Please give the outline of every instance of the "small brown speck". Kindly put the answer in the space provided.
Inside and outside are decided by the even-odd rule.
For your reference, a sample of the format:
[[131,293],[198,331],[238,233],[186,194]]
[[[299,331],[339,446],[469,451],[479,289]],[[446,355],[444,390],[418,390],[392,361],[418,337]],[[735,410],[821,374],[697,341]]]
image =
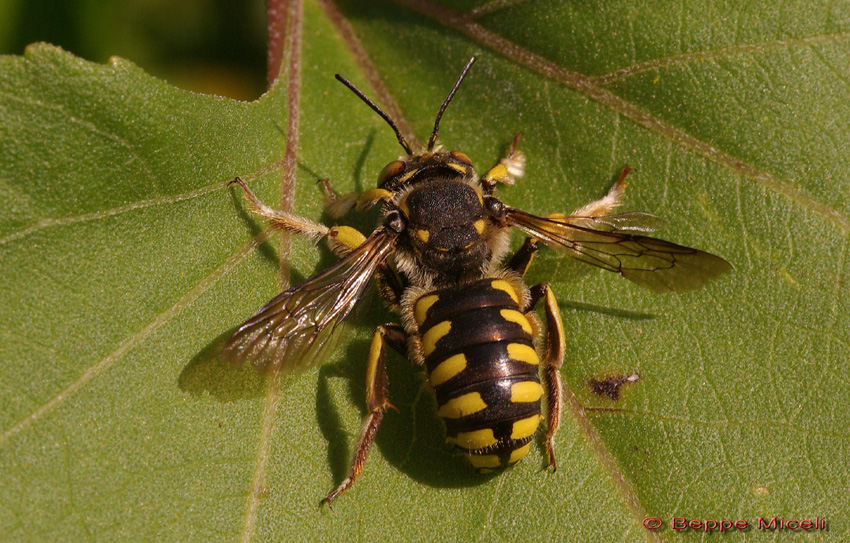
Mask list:
[[620,389],[624,385],[638,381],[641,377],[636,373],[626,376],[621,374],[605,377],[600,379],[594,378],[589,378],[588,383],[592,392],[597,395],[606,397],[614,401],[619,401]]

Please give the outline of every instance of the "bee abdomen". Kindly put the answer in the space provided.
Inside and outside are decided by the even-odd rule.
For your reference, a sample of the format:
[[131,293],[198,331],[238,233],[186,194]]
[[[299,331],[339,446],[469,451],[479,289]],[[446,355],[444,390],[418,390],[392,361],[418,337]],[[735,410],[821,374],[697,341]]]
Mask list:
[[414,303],[414,315],[421,336],[423,353],[431,385],[435,392],[439,409],[438,413],[446,424],[447,440],[462,449],[473,465],[481,471],[504,468],[514,464],[526,455],[541,418],[540,398],[544,395],[538,376],[539,358],[533,346],[534,329],[528,319],[521,311],[517,292],[506,280],[484,279],[473,283],[432,292],[421,297]]

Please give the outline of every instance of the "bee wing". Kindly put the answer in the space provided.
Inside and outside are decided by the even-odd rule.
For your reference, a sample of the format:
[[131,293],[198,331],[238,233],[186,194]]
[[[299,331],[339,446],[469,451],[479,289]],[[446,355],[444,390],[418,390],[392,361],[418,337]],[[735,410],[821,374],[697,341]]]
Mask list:
[[247,361],[260,371],[275,369],[288,373],[302,371],[316,364],[331,344],[343,321],[350,313],[367,288],[375,271],[386,259],[394,247],[397,235],[382,228],[377,230],[357,248],[330,267],[302,283],[279,294],[239,327],[223,348],[222,359],[237,366]]
[[597,217],[588,217],[561,215],[556,214],[548,217],[540,217],[512,208],[507,208],[506,219],[511,226],[517,226],[551,247],[564,252],[577,260],[618,273],[633,282],[656,291],[688,291],[702,286],[709,281],[733,268],[724,259],[706,252],[631,232],[650,232],[660,227],[660,220],[651,215],[640,213],[627,213]]
[[647,213],[637,212],[627,212],[617,214],[592,217],[571,216],[556,214],[548,216],[548,220],[559,220],[571,225],[599,231],[616,232],[652,232],[662,229],[667,225],[665,220]]

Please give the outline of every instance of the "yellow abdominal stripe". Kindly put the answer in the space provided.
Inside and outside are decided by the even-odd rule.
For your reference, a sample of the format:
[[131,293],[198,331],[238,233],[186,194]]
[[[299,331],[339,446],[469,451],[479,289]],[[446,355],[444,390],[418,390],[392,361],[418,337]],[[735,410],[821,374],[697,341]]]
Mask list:
[[491,286],[492,288],[504,291],[509,294],[512,299],[519,305],[519,298],[515,290],[511,284],[507,280],[499,279],[492,281]]
[[460,353],[450,357],[439,364],[431,373],[429,377],[429,381],[432,387],[437,386],[447,381],[460,373],[466,369],[468,362],[464,354]]
[[467,458],[474,468],[499,468],[501,465],[498,455],[467,455]]
[[512,359],[534,365],[539,365],[539,358],[535,349],[527,345],[518,343],[511,343],[507,345],[507,350],[508,354]]
[[414,307],[414,317],[416,322],[420,327],[426,319],[428,310],[438,301],[439,297],[437,294],[425,296],[417,300]]
[[450,332],[451,328],[451,321],[443,321],[426,331],[422,338],[422,344],[424,355],[427,356],[433,353],[436,348],[436,343]]
[[529,452],[531,443],[529,443],[513,451],[509,459],[509,463],[512,464],[517,462],[526,456]]
[[449,400],[441,406],[438,411],[438,415],[442,418],[458,419],[480,411],[486,409],[487,405],[483,400],[479,392],[472,392]]
[[514,422],[511,438],[517,440],[527,438],[534,434],[539,424],[543,417],[540,415],[533,415],[533,416]]
[[542,396],[544,391],[542,386],[537,382],[529,381],[528,381],[514,383],[511,387],[511,402],[518,403],[528,403],[538,401]]
[[447,438],[447,441],[454,443],[463,448],[471,450],[483,448],[496,444],[497,442],[492,429],[487,428],[468,432],[459,432],[455,438]]
[[[468,461],[482,473],[488,473],[503,466],[502,465],[498,455],[491,454],[487,455],[479,455],[467,454]],[[515,464],[527,456],[530,450],[531,442],[512,451],[508,460],[508,465]]]
[[509,309],[503,309],[499,312],[506,321],[513,322],[520,325],[525,332],[530,335],[533,335],[533,330],[529,321],[523,314],[518,311]]

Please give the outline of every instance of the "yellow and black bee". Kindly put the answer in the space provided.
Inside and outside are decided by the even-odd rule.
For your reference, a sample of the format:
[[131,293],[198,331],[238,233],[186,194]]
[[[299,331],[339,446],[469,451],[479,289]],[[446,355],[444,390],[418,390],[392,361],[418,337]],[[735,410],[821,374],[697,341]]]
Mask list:
[[[403,325],[387,324],[375,329],[367,366],[366,399],[368,408],[348,475],[323,501],[329,503],[352,486],[362,469],[389,402],[386,391],[385,354],[388,345],[425,368],[446,427],[447,441],[459,447],[476,469],[487,472],[513,466],[525,456],[542,419],[541,398],[547,399],[545,445],[551,467],[555,468],[554,439],[560,420],[562,386],[559,372],[564,356],[564,332],[556,298],[546,282],[529,288],[521,280],[541,242],[584,262],[618,273],[635,283],[659,291],[682,291],[696,288],[732,268],[725,260],[712,254],[645,236],[659,224],[655,217],[641,213],[610,214],[621,202],[627,170],[606,196],[568,215],[556,213],[542,218],[505,205],[495,196],[498,183],[511,184],[523,173],[524,157],[516,148],[516,140],[507,156],[480,178],[463,152],[441,150],[436,142],[441,117],[473,63],[470,59],[440,109],[425,149],[413,150],[390,117],[351,83],[336,76],[390,125],[407,155],[388,164],[379,175],[378,187],[333,202],[337,211],[356,206],[360,211],[381,204],[381,224],[367,237],[348,226],[328,227],[293,214],[268,208],[238,179],[254,211],[276,228],[327,241],[341,260],[317,275],[275,297],[237,330],[223,349],[223,358],[237,364],[248,361],[261,371],[296,372],[319,362],[324,349],[376,275],[382,297],[400,314]],[[509,231],[516,226],[531,235],[514,255],[507,259]],[[533,310],[542,299],[544,305],[545,333]]]

